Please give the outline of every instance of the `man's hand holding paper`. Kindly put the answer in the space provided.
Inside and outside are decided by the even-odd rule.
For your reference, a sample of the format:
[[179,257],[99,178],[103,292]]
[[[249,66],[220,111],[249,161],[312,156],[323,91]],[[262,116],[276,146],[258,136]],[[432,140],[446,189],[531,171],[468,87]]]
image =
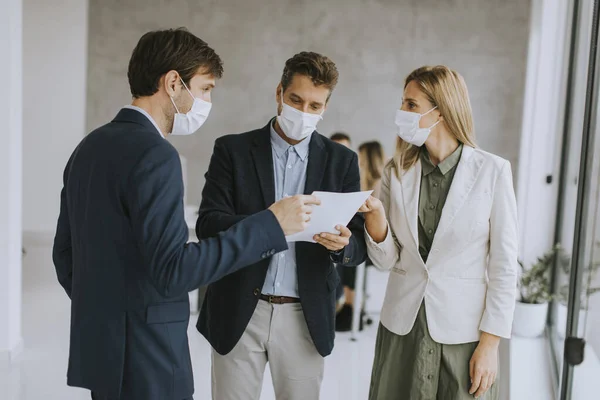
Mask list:
[[292,235],[286,236],[287,242],[295,242],[302,241],[322,244],[325,247],[332,251],[338,251],[344,248],[348,244],[351,233],[346,227],[352,218],[369,197],[372,191],[348,193],[321,192],[316,191],[311,194],[317,197],[322,203],[318,206],[314,206],[310,221],[304,231]]
[[339,225],[335,228],[341,233],[337,234],[334,234],[323,232],[317,235],[315,235],[313,239],[318,243],[322,245],[329,250],[335,252],[340,251],[346,247],[349,243],[352,232],[345,226]]

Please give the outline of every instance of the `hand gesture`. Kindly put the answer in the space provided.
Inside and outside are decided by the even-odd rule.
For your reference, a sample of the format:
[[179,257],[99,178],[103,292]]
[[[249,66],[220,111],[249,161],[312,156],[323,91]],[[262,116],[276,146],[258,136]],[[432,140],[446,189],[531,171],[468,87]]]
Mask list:
[[316,196],[308,195],[298,195],[285,198],[275,203],[269,208],[274,214],[281,226],[283,231],[286,236],[304,231],[310,219],[310,215],[312,212],[312,206],[316,205],[320,205],[320,201]]
[[329,250],[336,252],[341,250],[345,248],[349,243],[350,237],[352,236],[352,232],[348,228],[344,226],[339,225],[335,227],[340,233],[340,235],[328,233],[322,233],[318,235],[315,235],[314,240]]
[[361,207],[358,212],[367,213],[372,213],[382,212],[383,210],[383,206],[380,200],[372,196],[370,196],[367,200]]

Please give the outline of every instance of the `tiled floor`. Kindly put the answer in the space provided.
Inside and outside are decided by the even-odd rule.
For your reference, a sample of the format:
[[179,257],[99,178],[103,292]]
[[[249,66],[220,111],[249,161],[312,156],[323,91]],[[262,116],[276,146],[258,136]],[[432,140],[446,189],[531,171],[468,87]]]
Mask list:
[[[66,374],[69,334],[69,301],[56,279],[49,247],[29,248],[23,264],[23,331],[25,350],[16,367],[8,371],[0,371],[0,400],[72,400],[89,399],[89,391],[66,387]],[[363,331],[357,342],[351,342],[348,334],[338,334],[333,354],[326,359],[326,367],[321,399],[328,400],[363,400],[367,398],[377,322]],[[193,328],[197,316],[193,316],[190,323],[189,334],[194,371],[196,391],[194,398],[198,400],[210,399],[210,346]],[[375,319],[382,304],[387,275],[370,268],[368,280],[370,297],[367,309]],[[269,375],[267,370],[261,400],[270,400],[274,398]]]

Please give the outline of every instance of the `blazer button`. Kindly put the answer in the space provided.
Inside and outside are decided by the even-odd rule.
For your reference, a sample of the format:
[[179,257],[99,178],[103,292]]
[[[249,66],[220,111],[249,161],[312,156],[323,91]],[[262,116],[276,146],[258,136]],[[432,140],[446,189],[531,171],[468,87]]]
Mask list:
[[266,257],[267,259],[267,253],[262,253],[261,258],[265,259]]
[[346,257],[344,260],[345,264],[346,263],[350,262],[350,258]]
[[254,293],[255,296],[259,296],[261,292],[260,289],[256,288],[255,288],[253,293]]

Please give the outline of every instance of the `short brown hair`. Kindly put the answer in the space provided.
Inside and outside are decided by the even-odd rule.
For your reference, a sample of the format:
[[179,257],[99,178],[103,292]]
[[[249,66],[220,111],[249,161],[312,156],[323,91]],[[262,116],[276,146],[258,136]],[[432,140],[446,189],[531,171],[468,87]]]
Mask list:
[[200,68],[204,68],[204,73],[213,75],[217,79],[221,78],[223,73],[223,64],[221,59],[211,47],[205,42],[191,33],[185,28],[152,31],[143,35],[133,51],[128,68],[128,77],[131,93],[134,98],[154,95],[158,90],[159,81],[162,76],[172,70],[177,71],[187,86],[193,76],[197,74]]
[[349,135],[345,133],[341,132],[336,132],[330,136],[330,140],[335,141],[347,141],[350,143],[351,143],[351,139]]
[[327,57],[317,53],[311,52],[301,52],[286,61],[285,66],[281,80],[282,87],[284,92],[288,88],[292,81],[293,77],[297,74],[309,77],[315,86],[326,86],[332,92],[337,84],[339,75],[337,68],[334,62]]

